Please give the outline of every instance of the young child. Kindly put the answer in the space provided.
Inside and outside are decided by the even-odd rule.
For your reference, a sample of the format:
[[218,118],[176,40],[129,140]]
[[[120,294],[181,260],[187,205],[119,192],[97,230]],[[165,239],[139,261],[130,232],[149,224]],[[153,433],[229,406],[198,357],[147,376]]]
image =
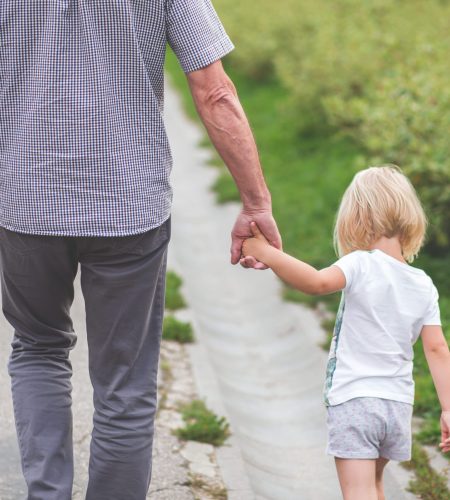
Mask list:
[[327,369],[324,396],[328,414],[328,453],[334,457],[344,500],[384,500],[382,478],[383,470],[389,460],[405,461],[411,458],[411,420],[414,397],[413,366],[413,344],[421,336],[425,353],[442,408],[441,425],[442,434],[440,446],[443,452],[450,452],[450,352],[441,327],[437,291],[430,277],[423,271],[410,265],[422,246],[426,228],[426,218],[413,187],[397,166],[370,167],[357,173],[344,195],[338,213],[335,228],[335,242],[340,258],[333,266],[318,270],[271,246],[254,222],[251,227],[254,237],[244,241],[243,252],[245,257],[251,256],[268,266],[286,283],[307,294],[320,295],[343,291],[334,331]]

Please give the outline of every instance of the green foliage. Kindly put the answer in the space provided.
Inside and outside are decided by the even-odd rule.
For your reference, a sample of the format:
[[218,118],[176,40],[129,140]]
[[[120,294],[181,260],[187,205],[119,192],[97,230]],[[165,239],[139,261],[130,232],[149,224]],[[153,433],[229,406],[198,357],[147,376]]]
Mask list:
[[368,2],[357,0],[282,0],[278,2],[260,0],[257,9],[251,0],[216,0],[215,4],[237,48],[230,56],[230,64],[248,78],[262,82],[277,81],[289,93],[291,114],[297,113],[296,129],[302,131],[330,127],[355,139],[365,149],[365,164],[395,162],[403,168],[419,191],[431,221],[429,234],[431,250],[438,253],[449,246],[450,223],[450,142],[447,137],[450,126],[450,88],[448,74],[448,55],[450,47],[450,32],[447,21],[450,15],[450,3],[437,0],[380,0]]
[[447,486],[447,478],[443,475],[437,473],[430,465],[428,455],[417,443],[413,443],[412,461],[403,463],[405,467],[414,471],[416,478],[410,484],[410,491],[415,494],[420,498],[424,500],[450,500],[450,492]]
[[182,407],[182,415],[183,419],[186,423],[184,428],[177,429],[175,432],[181,439],[203,442],[212,444],[216,446],[221,446],[230,434],[229,429],[229,425],[224,417],[219,417],[206,407],[205,403],[201,400],[195,400],[190,403]]
[[194,342],[194,338],[193,331],[191,324],[177,320],[174,316],[169,315],[164,318],[163,327],[163,339],[176,341],[182,343],[190,343]]
[[171,310],[171,311],[183,308],[186,306],[184,299],[180,292],[180,288],[182,284],[182,280],[177,274],[172,271],[168,271],[166,275],[166,292],[165,305],[166,309]]

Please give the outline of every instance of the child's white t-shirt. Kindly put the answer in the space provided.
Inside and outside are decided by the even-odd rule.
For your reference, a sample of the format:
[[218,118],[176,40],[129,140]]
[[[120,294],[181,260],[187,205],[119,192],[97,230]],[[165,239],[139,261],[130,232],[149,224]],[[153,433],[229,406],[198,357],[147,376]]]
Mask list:
[[437,290],[431,279],[424,271],[401,262],[380,250],[370,251],[355,251],[341,258],[334,264],[342,270],[346,279],[346,285],[343,291],[330,350],[324,393],[326,405],[333,406],[357,397],[376,397],[414,404],[413,359],[413,345],[419,337],[423,325],[441,325]]

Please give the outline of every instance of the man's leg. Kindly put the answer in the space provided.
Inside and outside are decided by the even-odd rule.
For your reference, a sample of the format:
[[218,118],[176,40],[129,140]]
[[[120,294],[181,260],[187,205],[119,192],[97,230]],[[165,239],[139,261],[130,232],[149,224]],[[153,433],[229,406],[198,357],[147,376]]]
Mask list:
[[170,220],[160,227],[140,235],[122,238],[115,247],[100,238],[87,242],[84,251],[80,253],[82,290],[85,298],[90,374],[94,390],[94,427],[92,435],[87,500],[144,500],[150,483],[153,436],[153,424],[156,407],[158,365],[164,305],[166,254],[170,233]]
[[335,458],[336,467],[344,500],[378,500],[378,497],[375,478],[376,476],[376,460],[350,459],[345,459]]
[[73,283],[77,269],[76,255],[71,240],[57,237],[19,234],[0,228],[2,304],[4,315],[14,329],[12,352],[8,368],[11,378],[15,419],[24,476],[28,484],[28,500],[71,500],[73,476],[71,394],[71,365],[68,352],[75,346],[76,340],[69,312],[74,296]]

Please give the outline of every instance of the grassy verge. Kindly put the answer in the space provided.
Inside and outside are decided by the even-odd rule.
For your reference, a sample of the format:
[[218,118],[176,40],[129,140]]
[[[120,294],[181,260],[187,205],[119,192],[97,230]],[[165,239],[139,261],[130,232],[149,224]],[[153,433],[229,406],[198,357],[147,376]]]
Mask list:
[[[295,131],[300,129],[298,123],[303,117],[295,115],[291,108],[289,94],[279,83],[273,81],[256,83],[241,75],[230,63],[226,63],[226,69],[237,87],[241,101],[253,127],[268,185],[272,193],[274,214],[277,220],[283,239],[285,251],[319,268],[327,266],[336,260],[332,245],[332,231],[335,214],[341,196],[356,171],[365,166],[361,163],[366,153],[355,144],[324,125],[298,135]],[[420,342],[415,347],[416,415],[423,417],[425,433],[418,436],[428,442],[438,443],[438,429],[436,425],[439,412],[439,405]],[[450,255],[437,258],[424,253],[415,265],[424,269],[433,279],[440,292],[440,300],[444,330],[450,340],[450,284],[444,271],[450,267]],[[168,59],[167,67],[172,79],[184,96],[188,111],[192,117],[196,116],[185,80],[174,57],[171,53]],[[228,174],[224,173],[214,187],[220,200],[236,199],[235,190]],[[318,300],[287,289],[285,296],[290,300],[302,301],[314,305]],[[332,311],[336,310],[339,298],[336,294],[319,300],[325,300]]]
[[409,490],[423,500],[450,500],[450,492],[447,487],[447,478],[433,470],[430,464],[428,455],[422,448],[415,443],[413,446],[412,459],[411,461],[404,464],[405,467],[415,472],[416,479],[411,482]]

